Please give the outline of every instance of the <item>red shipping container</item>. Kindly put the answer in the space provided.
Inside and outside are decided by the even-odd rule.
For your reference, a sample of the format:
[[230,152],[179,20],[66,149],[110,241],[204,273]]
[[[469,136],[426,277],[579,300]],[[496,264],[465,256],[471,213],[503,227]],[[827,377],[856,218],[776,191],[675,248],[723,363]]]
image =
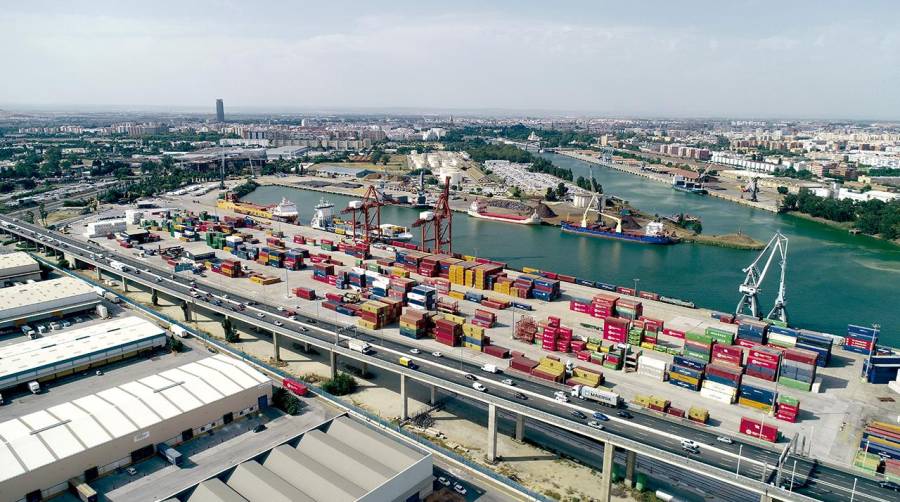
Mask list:
[[748,417],[742,417],[739,428],[739,432],[752,437],[756,437],[774,443],[778,437],[778,428],[767,424],[763,424],[759,421]]
[[685,332],[683,331],[673,329],[669,328],[665,328],[663,331],[663,334],[676,338],[680,339],[684,339],[685,337]]
[[765,360],[761,360],[750,357],[748,360],[748,365],[754,365],[762,367],[773,370],[779,369],[778,363],[774,363],[770,361]]
[[684,418],[685,414],[685,411],[681,409],[672,407],[670,406],[666,412],[668,414],[682,418]]

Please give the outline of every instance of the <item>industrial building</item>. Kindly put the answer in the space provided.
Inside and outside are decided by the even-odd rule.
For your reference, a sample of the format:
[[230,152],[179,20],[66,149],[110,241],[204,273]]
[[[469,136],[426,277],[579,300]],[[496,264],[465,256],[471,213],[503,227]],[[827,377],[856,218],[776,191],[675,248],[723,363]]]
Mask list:
[[106,236],[109,234],[126,231],[127,228],[126,219],[111,219],[87,223],[85,232],[84,233],[85,237],[90,238]]
[[0,255],[0,287],[8,287],[17,282],[25,282],[31,280],[35,281],[40,280],[40,268],[38,262],[25,252],[16,252],[12,253]]
[[75,278],[64,277],[25,284],[0,289],[0,329],[49,318],[62,316],[91,309],[100,303],[101,299],[92,286]]
[[430,453],[418,450],[371,428],[347,416],[341,416],[286,443],[279,445],[179,493],[168,501],[205,502],[224,502],[236,500],[287,500],[301,502],[393,501],[422,500],[432,492],[433,459]]
[[0,502],[10,502],[22,499],[39,500],[66,490],[70,479],[82,479],[89,482],[104,474],[156,454],[157,444],[175,445],[269,405],[272,387],[268,378],[245,363],[222,355],[216,355],[33,413],[14,418],[0,424]]
[[151,322],[137,317],[124,317],[77,329],[72,329],[50,337],[25,341],[0,348],[0,392],[33,381],[40,383],[134,356],[143,351],[165,346],[167,334],[164,330]]

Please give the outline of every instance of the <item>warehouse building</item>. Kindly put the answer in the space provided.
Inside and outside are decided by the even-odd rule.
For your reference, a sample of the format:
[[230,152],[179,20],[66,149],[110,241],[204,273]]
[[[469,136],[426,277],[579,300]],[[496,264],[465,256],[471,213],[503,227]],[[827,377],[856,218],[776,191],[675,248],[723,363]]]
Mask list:
[[166,501],[207,502],[225,502],[243,500],[287,500],[301,502],[398,501],[412,501],[423,500],[432,492],[433,478],[433,460],[430,453],[418,450],[367,426],[345,415],[338,417],[289,441],[226,470],[221,473],[175,495]]
[[156,454],[156,445],[163,443],[174,445],[268,406],[272,388],[268,378],[245,363],[222,355],[197,361],[43,410],[0,423],[0,502],[10,502],[22,499],[37,500],[65,491],[70,479],[83,479],[89,482],[104,474]]
[[88,238],[101,237],[120,232],[125,232],[127,228],[126,219],[111,219],[87,223],[84,235]]
[[30,280],[37,281],[41,279],[40,268],[38,262],[25,252],[15,252],[13,253],[0,255],[0,288],[10,287],[17,282],[24,283]]
[[0,348],[0,392],[33,381],[41,383],[135,356],[143,352],[167,345],[167,336],[164,330],[151,322],[138,317],[124,317],[82,328],[69,330],[51,337],[28,340]]
[[0,289],[0,329],[16,326],[53,317],[59,317],[91,309],[100,303],[101,298],[88,283],[70,277],[65,277],[20,285]]

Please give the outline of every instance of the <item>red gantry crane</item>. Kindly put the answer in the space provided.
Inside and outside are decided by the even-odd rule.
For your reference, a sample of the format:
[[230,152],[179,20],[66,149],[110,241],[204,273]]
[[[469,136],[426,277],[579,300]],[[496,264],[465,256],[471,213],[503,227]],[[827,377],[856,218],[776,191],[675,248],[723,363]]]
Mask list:
[[436,203],[433,210],[421,212],[419,218],[413,223],[412,227],[421,227],[421,244],[424,249],[430,252],[452,254],[452,213],[449,203],[449,187],[450,181],[447,177],[443,190]]
[[[380,238],[382,230],[381,227],[380,209],[384,204],[379,195],[374,185],[369,185],[362,201],[355,200],[350,202],[347,208],[342,210],[342,214],[351,214],[351,227],[354,238],[361,239],[368,244],[374,238]],[[362,235],[357,231],[362,229]]]

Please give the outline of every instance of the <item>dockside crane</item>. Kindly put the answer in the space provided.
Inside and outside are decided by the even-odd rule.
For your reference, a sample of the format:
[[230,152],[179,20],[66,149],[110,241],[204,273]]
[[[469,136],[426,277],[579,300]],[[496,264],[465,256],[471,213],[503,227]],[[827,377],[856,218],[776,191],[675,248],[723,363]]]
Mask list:
[[[362,200],[358,200],[350,201],[347,208],[342,210],[342,214],[351,214],[351,226],[353,237],[360,239],[367,243],[374,239],[376,240],[381,237],[381,219],[380,210],[384,203],[378,191],[374,185],[369,185]],[[363,230],[361,236],[359,230]]]
[[[776,233],[751,264],[742,270],[746,275],[744,282],[739,286],[739,291],[742,295],[736,309],[736,314],[743,314],[747,313],[756,318],[760,318],[759,301],[758,296],[769,269],[774,259],[778,256],[780,268],[780,278],[778,292],[771,310],[765,318],[772,319],[777,319],[787,323],[786,299],[785,294],[785,276],[787,261],[788,238],[779,232]],[[765,257],[765,263],[761,271],[759,267]]]
[[450,198],[449,193],[450,178],[447,177],[443,189],[432,211],[424,211],[420,213],[419,217],[411,226],[421,228],[421,246],[430,252],[452,254],[452,213],[449,202]]

